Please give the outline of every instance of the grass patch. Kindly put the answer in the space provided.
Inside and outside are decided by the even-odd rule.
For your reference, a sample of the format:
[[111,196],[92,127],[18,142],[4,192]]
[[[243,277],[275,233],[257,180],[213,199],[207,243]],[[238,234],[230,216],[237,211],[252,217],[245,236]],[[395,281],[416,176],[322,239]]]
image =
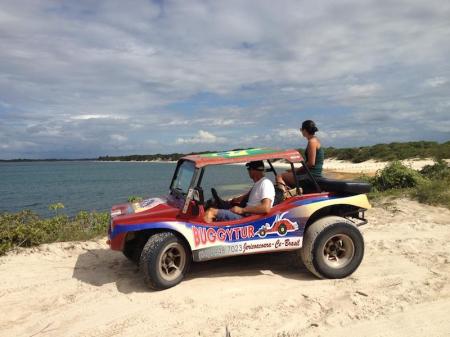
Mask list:
[[18,247],[29,247],[47,243],[66,241],[75,241],[92,239],[104,235],[107,231],[109,223],[109,213],[89,212],[84,211],[80,212],[74,217],[70,217],[58,213],[58,209],[62,209],[61,204],[50,205],[50,209],[55,210],[55,216],[50,218],[42,218],[32,211],[26,210],[16,213],[0,213],[0,256],[12,249]]
[[437,160],[434,165],[427,165],[420,171],[416,171],[403,165],[397,161],[392,162],[382,170],[378,171],[374,177],[364,176],[360,179],[370,182],[373,187],[372,192],[368,196],[371,201],[376,204],[386,197],[409,197],[417,200],[422,203],[433,205],[444,206],[450,209],[450,169],[447,163],[441,160]]
[[411,194],[412,197],[416,198],[419,202],[434,205],[444,206],[450,209],[450,179],[448,178],[445,180],[431,180],[419,185]]

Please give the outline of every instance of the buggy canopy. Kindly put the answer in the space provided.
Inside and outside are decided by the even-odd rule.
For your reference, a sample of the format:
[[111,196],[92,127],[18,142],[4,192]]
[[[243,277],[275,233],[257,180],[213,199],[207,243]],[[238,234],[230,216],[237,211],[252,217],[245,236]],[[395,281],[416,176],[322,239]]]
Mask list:
[[198,154],[185,156],[180,159],[194,162],[196,167],[199,168],[210,165],[214,165],[238,163],[243,163],[253,161],[262,160],[283,159],[290,163],[300,163],[303,159],[300,153],[294,149],[290,149],[284,150],[268,148],[249,148],[251,149],[229,151],[223,152]]

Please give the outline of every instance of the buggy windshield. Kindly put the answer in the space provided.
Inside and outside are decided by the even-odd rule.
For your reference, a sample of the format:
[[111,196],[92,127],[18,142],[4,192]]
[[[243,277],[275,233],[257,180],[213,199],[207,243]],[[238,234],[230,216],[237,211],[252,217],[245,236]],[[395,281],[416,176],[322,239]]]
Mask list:
[[190,161],[183,161],[183,163],[177,168],[176,173],[172,182],[170,189],[172,193],[180,194],[185,196],[189,189],[193,176],[195,169],[195,164]]

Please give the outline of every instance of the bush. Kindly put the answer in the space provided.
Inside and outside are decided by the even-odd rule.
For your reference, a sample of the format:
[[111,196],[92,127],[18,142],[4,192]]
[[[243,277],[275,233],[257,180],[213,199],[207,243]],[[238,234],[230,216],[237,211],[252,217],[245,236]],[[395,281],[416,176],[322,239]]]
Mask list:
[[426,166],[419,172],[413,170],[413,169],[406,167],[399,162],[393,162],[377,173],[375,177],[360,177],[373,184],[373,192],[368,195],[372,201],[389,196],[396,197],[412,197],[423,203],[434,205],[441,205],[450,208],[450,169],[446,162],[439,160],[434,164]]
[[371,180],[373,187],[376,191],[384,191],[390,189],[396,189],[416,187],[416,186],[423,181],[423,177],[416,171],[411,168],[404,166],[400,161],[394,161],[388,165],[382,170],[377,172],[377,174]]
[[41,218],[36,214],[29,210],[25,210],[17,213],[0,213],[0,256],[15,247],[28,247],[35,246],[40,244],[61,241],[85,240],[97,237],[106,233],[109,223],[109,213],[85,212],[80,212],[73,218],[63,215],[56,215],[52,218],[46,219]]
[[450,177],[450,169],[447,163],[441,159],[436,161],[434,165],[430,165],[424,166],[420,172],[420,174],[426,178],[431,179],[445,179],[449,177]]
[[127,200],[129,203],[138,202],[142,201],[144,199],[140,196],[136,196],[132,195],[134,196],[129,196]]
[[448,176],[443,180],[426,180],[417,186],[417,188],[412,192],[412,196],[416,198],[419,202],[434,205],[442,205],[450,209],[450,176]]

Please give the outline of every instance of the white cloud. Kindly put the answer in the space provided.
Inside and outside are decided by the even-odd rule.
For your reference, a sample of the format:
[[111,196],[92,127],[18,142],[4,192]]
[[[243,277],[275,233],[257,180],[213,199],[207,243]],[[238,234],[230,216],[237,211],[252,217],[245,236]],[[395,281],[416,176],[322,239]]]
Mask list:
[[292,128],[289,128],[285,129],[280,129],[278,132],[279,136],[287,138],[290,138],[294,139],[299,140],[301,136],[300,130],[298,129]]
[[444,77],[438,76],[440,77],[436,77],[428,79],[425,82],[425,86],[433,87],[434,88],[439,87],[443,85],[448,83],[448,79]]
[[251,125],[256,123],[250,120],[244,120],[229,118],[218,117],[216,118],[193,118],[195,119],[189,118],[184,119],[177,117],[169,121],[163,123],[159,126],[168,127],[176,126],[197,125],[201,125],[209,127],[219,127],[219,128],[228,126],[239,125],[241,126],[246,125]]
[[116,119],[120,120],[127,119],[127,117],[125,116],[116,115],[100,114],[81,114],[83,115],[79,115],[71,116],[70,119],[75,120],[82,120],[101,119]]
[[121,143],[122,143],[128,140],[129,139],[125,136],[118,134],[113,134],[110,136],[111,140]]
[[215,135],[207,131],[201,130],[199,130],[197,134],[195,136],[188,138],[183,138],[181,137],[176,139],[176,144],[212,144],[223,143],[227,140],[226,139],[222,137],[218,137]]
[[[156,2],[137,0],[132,6],[121,0],[56,2],[51,0],[37,0],[26,2],[3,2],[0,11],[0,94],[0,137],[37,144],[38,149],[52,149],[52,157],[65,156],[69,147],[81,157],[118,149],[97,139],[111,139],[109,135],[123,135],[121,149],[151,151],[142,146],[150,133],[158,143],[151,148],[157,151],[199,150],[202,144],[227,144],[233,140],[263,134],[251,142],[270,142],[263,138],[271,133],[273,145],[285,144],[286,139],[270,132],[281,121],[291,129],[307,117],[319,120],[329,130],[348,130],[348,125],[353,123],[363,130],[377,128],[394,119],[403,130],[416,130],[409,138],[445,140],[447,128],[434,128],[447,118],[448,109],[441,105],[447,98],[450,45],[447,40],[450,33],[450,2],[435,0],[388,1],[306,2],[284,0],[282,6],[269,1],[182,1]],[[349,138],[337,132],[333,139],[336,144],[349,143]],[[20,156],[25,152],[1,150],[0,157]],[[381,136],[367,132],[365,142],[378,142]],[[182,134],[174,146],[161,148],[158,144],[173,144],[173,132]],[[207,130],[214,138],[198,134],[197,129]],[[26,132],[30,126],[40,126],[34,132]],[[227,135],[227,142],[214,134]],[[197,134],[192,139],[182,135]],[[292,142],[298,141],[293,131]],[[423,123],[425,116],[431,123]]]
[[450,135],[450,121],[448,120],[444,121],[440,121],[439,123],[435,123],[431,121],[428,121],[428,127],[432,130],[446,133]]
[[371,96],[375,94],[380,90],[380,86],[377,84],[366,84],[362,85],[352,85],[348,88],[348,92],[349,96],[358,97],[367,97]]

